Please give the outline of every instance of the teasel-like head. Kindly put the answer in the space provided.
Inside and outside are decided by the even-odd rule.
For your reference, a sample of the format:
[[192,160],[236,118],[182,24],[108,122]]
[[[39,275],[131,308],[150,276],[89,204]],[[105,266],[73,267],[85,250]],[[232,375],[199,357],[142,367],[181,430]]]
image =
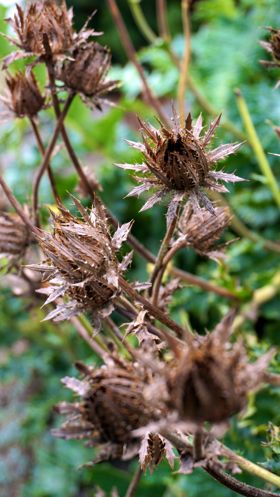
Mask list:
[[[138,454],[139,446],[134,435],[134,431],[145,426],[157,418],[161,414],[151,403],[146,400],[143,392],[152,379],[152,374],[149,369],[140,363],[124,361],[119,358],[115,360],[110,359],[108,363],[99,368],[95,369],[80,363],[76,365],[85,378],[81,380],[67,377],[62,380],[66,387],[72,389],[79,397],[78,401],[72,404],[64,402],[57,406],[58,413],[68,415],[65,423],[58,429],[53,431],[54,436],[66,439],[86,439],[88,446],[100,446],[101,452],[97,460],[127,457]],[[106,450],[102,451],[103,445]]]
[[16,214],[1,212],[0,215],[0,256],[7,257],[10,266],[13,267],[19,264],[19,263],[23,258],[29,245],[30,245],[31,237],[30,229],[24,224],[20,217]]
[[235,313],[231,311],[221,322],[212,333],[203,336],[195,335],[193,343],[177,354],[177,358],[167,372],[167,382],[170,394],[170,407],[176,409],[179,419],[195,424],[200,424],[207,421],[213,423],[222,423],[228,421],[231,416],[243,410],[246,405],[249,392],[256,391],[264,381],[264,374],[274,351],[267,352],[254,363],[250,363],[243,343],[239,341],[233,343],[229,342],[232,327],[232,323]]
[[[58,214],[52,213],[54,233],[42,232],[38,235],[38,242],[46,258],[44,264],[32,268],[45,273],[45,280],[49,282],[49,296],[45,305],[60,299],[55,310],[51,311],[46,319],[62,320],[85,311],[90,312],[97,327],[100,317],[108,316],[113,311],[113,301],[119,292],[119,276],[125,269],[130,260],[129,256],[125,257],[123,262],[119,262],[116,254],[130,231],[131,223],[123,225],[111,236],[103,206],[96,200],[94,206],[90,212],[83,208],[79,201],[73,197],[74,202],[82,217],[75,217],[61,205],[58,210]],[[61,303],[62,297],[66,300]]]
[[212,150],[208,150],[208,146],[220,121],[221,116],[217,117],[203,136],[201,136],[202,128],[202,119],[200,115],[194,126],[189,113],[184,128],[178,127],[172,130],[168,130],[162,124],[159,130],[150,125],[141,122],[143,135],[143,143],[129,142],[132,147],[141,151],[144,156],[144,163],[134,165],[126,164],[116,164],[120,167],[133,170],[141,173],[141,177],[134,178],[141,184],[131,191],[127,196],[137,196],[148,190],[156,191],[145,204],[141,211],[148,209],[158,202],[167,194],[171,194],[173,199],[183,198],[186,194],[195,210],[199,209],[201,205],[210,211],[214,211],[212,204],[205,193],[206,189],[221,192],[228,192],[227,188],[218,181],[234,182],[243,180],[236,175],[214,170],[218,161],[237,151],[241,144],[224,144]]
[[117,81],[106,81],[106,77],[111,65],[111,54],[108,48],[104,47],[96,42],[88,42],[81,45],[71,53],[71,58],[65,58],[62,62],[57,64],[57,78],[64,82],[65,88],[73,92],[79,93],[83,100],[89,105],[101,109],[102,95],[109,92],[117,86]]
[[42,95],[35,77],[31,70],[26,70],[25,73],[19,71],[15,75],[7,74],[6,79],[7,91],[5,96],[0,97],[2,102],[13,115],[19,118],[28,117],[35,117],[45,106],[45,97]]
[[187,246],[190,246],[200,254],[205,255],[211,258],[218,259],[224,256],[220,246],[214,246],[220,238],[222,234],[229,224],[231,219],[229,209],[222,207],[214,207],[214,213],[208,211],[207,209],[203,208],[198,211],[194,212],[192,206],[186,204],[185,208],[180,218],[178,225],[179,237],[177,244],[184,240]]
[[17,38],[6,37],[20,50],[4,58],[4,67],[6,67],[15,60],[25,57],[36,56],[42,59],[51,55],[57,59],[68,55],[69,51],[83,43],[91,36],[99,34],[91,30],[87,29],[88,22],[79,33],[75,32],[72,24],[73,16],[72,8],[68,10],[64,0],[59,6],[55,0],[40,0],[32,3],[24,9],[17,4],[17,10],[13,18],[6,21],[13,27]]
[[262,60],[260,61],[264,66],[271,67],[280,67],[280,29],[275,29],[271,27],[267,28],[270,33],[270,37],[269,41],[261,41],[260,43],[265,50],[270,54],[271,54],[273,60],[271,61]]

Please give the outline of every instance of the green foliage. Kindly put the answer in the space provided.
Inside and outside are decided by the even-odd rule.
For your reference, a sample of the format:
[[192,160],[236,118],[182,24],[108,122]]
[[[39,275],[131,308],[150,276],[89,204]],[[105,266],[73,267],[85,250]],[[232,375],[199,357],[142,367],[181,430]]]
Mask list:
[[[120,496],[124,496],[135,464],[122,466],[102,465],[80,470],[76,468],[92,459],[92,449],[86,448],[79,442],[56,441],[51,437],[50,430],[58,421],[52,409],[55,403],[68,397],[59,380],[64,376],[75,373],[73,365],[75,361],[97,362],[88,346],[83,344],[69,324],[59,327],[41,322],[44,313],[30,307],[30,301],[13,297],[4,281],[0,299],[1,377],[4,386],[8,385],[10,396],[0,419],[0,447],[4,449],[7,461],[0,459],[0,497],[5,497],[5,489],[16,482],[23,497],[93,497],[95,484],[109,492],[114,485],[119,489]],[[233,94],[235,88],[240,86],[248,103],[250,112],[266,152],[279,152],[277,139],[271,126],[280,122],[280,93],[273,89],[276,71],[266,71],[257,61],[265,56],[258,43],[265,35],[265,31],[259,28],[267,25],[280,26],[279,4],[277,0],[203,0],[194,5],[191,74],[198,89],[218,111],[222,111],[241,131],[242,125]],[[155,254],[164,233],[166,206],[156,207],[142,214],[137,213],[144,200],[123,200],[134,182],[127,173],[112,167],[112,163],[138,161],[138,154],[126,145],[125,140],[137,138],[137,122],[131,116],[135,114],[155,122],[154,113],[141,99],[141,83],[133,66],[125,61],[117,34],[105,8],[97,19],[98,29],[107,29],[107,43],[114,47],[114,56],[118,63],[112,67],[111,76],[121,80],[121,99],[116,107],[106,109],[105,113],[91,112],[76,98],[67,120],[71,137],[82,163],[94,171],[103,187],[102,197],[121,222],[135,218],[133,233]],[[251,299],[254,291],[270,284],[276,271],[280,270],[280,253],[265,251],[263,244],[241,238],[228,247],[229,258],[222,266],[186,250],[178,254],[176,263],[186,270],[237,293],[245,303]],[[249,408],[243,417],[233,420],[226,443],[253,460],[262,462],[271,470],[279,473],[279,389],[266,387],[259,395],[251,398]],[[233,171],[251,181],[231,188],[229,199],[234,210],[246,225],[264,237],[279,241],[279,212],[249,147],[245,145],[240,153],[227,161],[226,170]],[[32,177],[41,160],[26,122],[6,122],[1,127],[0,152],[5,164],[6,179],[21,202],[29,201]],[[172,474],[164,463],[152,475],[146,475],[135,496],[194,497],[208,493],[215,496],[234,497],[234,493],[223,488],[200,470],[188,476]],[[183,323],[188,319],[194,329],[202,333],[213,327],[230,305],[225,299],[197,288],[186,286],[176,293],[176,298],[171,310],[174,317]],[[162,41],[150,47],[143,46],[142,38],[133,24],[131,30],[139,47],[139,58],[144,66],[148,81],[156,95],[168,102],[176,98],[178,70],[172,63]],[[254,324],[248,320],[240,333],[246,341],[253,359],[272,345],[279,345],[279,291],[261,307]],[[73,192],[77,182],[66,153],[64,149],[53,160],[54,172],[60,194],[69,206],[68,191]],[[179,56],[183,50],[183,40],[178,23],[178,1],[170,3],[169,12],[174,39],[172,46]],[[130,274],[143,282],[151,268],[136,256]],[[46,178],[42,183],[41,203],[52,204],[52,198]],[[48,112],[41,126],[45,142],[53,129]],[[78,13],[83,17],[94,7],[93,2],[76,2]],[[186,99],[196,115],[202,110],[189,91]],[[279,159],[271,156],[269,160],[276,176],[280,182]],[[150,2],[143,2],[143,9],[149,20],[155,17]],[[0,55],[6,55],[10,49],[8,43],[0,37]],[[224,129],[217,139],[236,140]],[[276,359],[271,368],[280,374]],[[5,17],[5,8],[0,6],[0,18]],[[234,233],[229,231],[226,241],[235,237]],[[18,354],[16,343],[25,345]],[[1,20],[0,31],[6,28]]]

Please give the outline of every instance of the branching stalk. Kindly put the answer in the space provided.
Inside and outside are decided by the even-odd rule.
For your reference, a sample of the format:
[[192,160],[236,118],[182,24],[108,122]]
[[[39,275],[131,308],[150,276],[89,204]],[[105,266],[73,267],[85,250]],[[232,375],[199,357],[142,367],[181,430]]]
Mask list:
[[178,89],[178,102],[180,121],[181,127],[184,127],[185,123],[185,97],[188,78],[188,72],[191,54],[191,36],[189,16],[189,0],[182,0],[181,5],[182,17],[185,41],[184,54],[182,62],[180,68],[180,73]]

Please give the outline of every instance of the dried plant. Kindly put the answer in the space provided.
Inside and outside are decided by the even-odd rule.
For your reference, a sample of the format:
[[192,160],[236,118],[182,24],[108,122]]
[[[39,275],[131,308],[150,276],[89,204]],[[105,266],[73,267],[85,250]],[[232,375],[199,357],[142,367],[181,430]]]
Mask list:
[[198,425],[206,421],[213,423],[227,422],[230,417],[239,412],[247,405],[248,393],[258,389],[264,381],[264,374],[275,351],[269,352],[254,363],[249,363],[245,347],[242,342],[230,343],[232,319],[235,313],[230,313],[213,331],[205,336],[195,335],[192,345],[180,350],[179,359],[177,355],[173,368],[167,369],[168,384],[170,392],[170,406],[175,406],[180,418]]
[[220,192],[228,192],[227,188],[218,181],[232,182],[243,181],[236,175],[214,170],[215,164],[229,155],[237,151],[241,144],[230,144],[222,145],[210,151],[206,149],[211,140],[220,121],[221,116],[217,117],[210,126],[206,133],[201,138],[202,126],[202,120],[201,115],[193,126],[190,114],[185,122],[185,128],[180,128],[170,131],[163,126],[158,130],[149,124],[142,123],[143,137],[143,143],[129,142],[132,147],[142,152],[144,156],[144,163],[135,165],[123,164],[118,164],[119,167],[136,171],[145,175],[136,178],[141,184],[133,189],[127,196],[137,196],[144,192],[151,189],[156,191],[141,209],[143,211],[150,208],[157,203],[166,195],[170,193],[175,201],[187,195],[195,211],[199,209],[201,205],[213,213],[214,210],[210,201],[204,192],[204,188]]
[[[32,210],[23,208],[0,175],[0,185],[16,213],[0,213],[0,252],[13,265],[13,284],[17,295],[29,296],[33,308],[40,302],[38,292],[48,296],[43,306],[50,306],[46,319],[57,321],[69,319],[79,335],[103,362],[102,366],[76,363],[82,379],[67,377],[61,381],[78,396],[73,403],[61,402],[56,410],[67,418],[60,428],[52,431],[54,436],[66,439],[84,439],[89,447],[98,448],[94,463],[106,460],[139,458],[139,466],[125,497],[132,497],[143,472],[154,469],[165,457],[172,469],[176,456],[181,460],[180,473],[187,473],[199,466],[224,485],[248,497],[271,497],[276,495],[239,482],[223,471],[235,471],[236,465],[280,487],[279,477],[230,451],[216,438],[223,436],[233,415],[241,415],[247,404],[249,394],[259,389],[264,382],[279,385],[279,377],[266,371],[275,351],[269,350],[252,363],[249,342],[241,339],[244,320],[255,318],[259,306],[276,294],[280,281],[254,296],[244,307],[237,289],[213,283],[206,277],[188,273],[174,266],[175,257],[180,248],[191,247],[200,254],[221,261],[227,246],[215,245],[232,221],[246,237],[249,230],[238,221],[217,194],[229,191],[223,183],[242,181],[240,177],[217,168],[217,163],[238,151],[241,143],[223,144],[212,150],[209,146],[221,119],[219,114],[204,133],[201,114],[193,124],[190,113],[185,120],[184,99],[188,75],[190,32],[186,32],[186,50],[180,69],[178,100],[180,125],[166,117],[160,102],[153,94],[133,47],[115,0],[108,1],[128,55],[137,70],[143,85],[143,96],[159,120],[158,128],[140,121],[143,143],[129,142],[132,147],[143,154],[143,164],[117,164],[123,169],[135,171],[138,184],[127,196],[136,196],[152,189],[152,194],[140,211],[148,209],[167,196],[169,200],[166,230],[157,255],[153,255],[130,233],[132,221],[121,226],[98,196],[102,187],[80,162],[65,125],[67,114],[77,94],[91,107],[100,109],[107,93],[116,88],[117,82],[106,80],[111,63],[111,50],[90,39],[98,34],[86,24],[79,32],[74,30],[72,9],[68,10],[65,1],[42,0],[23,8],[18,5],[14,18],[8,20],[16,34],[15,38],[6,37],[19,49],[4,59],[4,68],[21,58],[32,57],[32,63],[22,72],[6,74],[8,94],[0,99],[14,117],[27,117],[35,136],[42,159],[32,181]],[[212,332],[194,333],[182,307],[173,318],[174,293],[186,283],[226,298],[233,308]],[[72,195],[75,213],[65,207],[56,186],[56,177],[49,162],[62,149],[56,145],[60,136],[79,178],[77,190],[85,203],[92,202],[91,211]],[[123,257],[124,241],[147,262],[149,281],[129,283],[125,273],[133,258],[132,250]],[[51,227],[43,214],[39,187],[46,171],[49,175],[54,203],[50,209]],[[47,144],[40,134],[40,114],[48,105],[54,112],[56,124]],[[280,66],[279,31],[270,27],[271,40],[261,44],[272,54],[273,60],[265,65]],[[46,70],[45,92],[41,92],[31,68],[39,62]],[[40,260],[26,260],[26,252],[32,241],[40,253]],[[267,164],[263,168],[274,193],[278,187]],[[228,276],[225,260],[217,269]],[[255,140],[253,126],[250,121],[250,141]],[[168,54],[177,62],[168,41]],[[102,497],[104,492],[97,488],[95,494]],[[187,2],[182,2],[183,17],[185,11]],[[258,143],[257,158],[262,154]],[[42,288],[37,292],[42,274]],[[258,240],[254,233],[250,240]],[[184,19],[184,28],[190,24]]]
[[273,61],[268,61],[262,60],[261,63],[266,66],[269,67],[280,67],[280,30],[271,27],[267,28],[270,33],[270,39],[267,43],[267,41],[262,41],[260,42],[263,47],[272,57]]
[[32,71],[28,70],[25,73],[19,72],[14,75],[7,74],[6,81],[8,91],[6,96],[0,97],[3,102],[10,112],[14,114],[16,117],[21,118],[27,116],[32,118],[38,114],[45,106],[45,98],[41,93],[34,75]]
[[53,234],[42,232],[38,235],[39,244],[46,258],[45,264],[33,267],[45,274],[45,279],[50,282],[50,287],[43,290],[50,293],[45,305],[51,303],[64,296],[68,299],[63,303],[59,303],[56,308],[48,314],[47,319],[61,320],[68,319],[74,315],[87,310],[91,312],[96,325],[99,326],[99,317],[109,316],[113,309],[113,300],[119,292],[119,275],[125,270],[130,258],[125,258],[123,262],[118,262],[116,253],[126,239],[132,223],[121,226],[111,238],[104,209],[98,202],[89,214],[76,199],[73,199],[82,217],[76,218],[62,206],[59,207],[59,214],[52,213],[54,227]]

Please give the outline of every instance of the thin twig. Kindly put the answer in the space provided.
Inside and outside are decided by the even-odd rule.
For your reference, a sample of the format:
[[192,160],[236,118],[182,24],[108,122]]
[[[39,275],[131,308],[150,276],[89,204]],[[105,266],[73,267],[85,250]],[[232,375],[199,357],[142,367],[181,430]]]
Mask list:
[[108,359],[109,355],[105,349],[98,344],[96,340],[92,337],[92,333],[90,334],[88,329],[85,327],[85,323],[79,318],[81,317],[71,317],[70,320],[77,330],[79,335],[82,337],[85,342],[89,345],[92,350],[104,360]]
[[[148,312],[156,319],[161,322],[165,325],[170,329],[175,332],[178,337],[184,337],[187,341],[192,339],[192,335],[190,330],[184,329],[180,326],[174,321],[166,314],[160,309],[145,298],[132,288],[130,284],[120,276],[120,284],[124,291],[131,297],[135,300],[141,303]],[[166,334],[166,339],[168,339],[170,335]]]
[[126,497],[133,497],[135,493],[143,472],[140,466],[139,465],[130,483],[126,493],[125,496]]
[[[39,150],[42,156],[44,157],[45,152],[45,148],[42,139],[37,125],[33,117],[29,116],[29,120],[32,128],[36,139]],[[60,203],[60,197],[59,197],[55,183],[53,173],[50,164],[48,164],[47,169],[47,171],[51,188],[56,203]]]
[[238,480],[232,476],[224,472],[221,468],[216,465],[212,463],[208,463],[203,469],[211,476],[220,483],[226,487],[238,493],[247,497],[279,497],[279,494],[254,487]]
[[162,39],[168,43],[170,42],[171,38],[169,27],[167,22],[166,7],[166,0],[156,0],[157,14],[157,19],[159,32]]
[[148,24],[141,8],[139,0],[128,0],[129,5],[133,16],[135,20],[137,25],[139,26],[141,31],[144,35],[148,42],[152,44],[155,42],[157,38],[156,35]]
[[180,73],[178,89],[178,102],[180,121],[181,127],[183,128],[185,124],[185,97],[187,85],[188,77],[188,72],[191,53],[191,36],[189,16],[189,0],[182,0],[181,5],[182,17],[184,33],[185,41],[184,54],[182,62],[180,68]]
[[119,9],[115,0],[107,0],[110,9],[114,20],[117,26],[123,46],[126,52],[128,58],[132,63],[135,67],[137,71],[142,82],[144,92],[144,96],[146,100],[149,105],[154,108],[157,113],[163,124],[169,128],[169,124],[167,119],[165,115],[162,110],[160,103],[153,93],[148,84],[143,68],[139,62],[137,58],[136,52],[133,45],[127,29],[124,22]]
[[37,171],[34,178],[32,190],[33,190],[32,198],[33,200],[33,209],[34,217],[38,222],[38,195],[40,183],[44,173],[47,168],[50,161],[51,156],[53,152],[62,127],[64,120],[71,105],[73,98],[73,94],[69,94],[65,104],[62,112],[57,122],[56,127],[51,140],[45,152],[43,160],[41,165]]
[[19,216],[22,220],[33,232],[36,231],[34,226],[21,205],[15,197],[5,181],[1,175],[0,176],[0,184],[6,196],[10,203],[14,208]]

